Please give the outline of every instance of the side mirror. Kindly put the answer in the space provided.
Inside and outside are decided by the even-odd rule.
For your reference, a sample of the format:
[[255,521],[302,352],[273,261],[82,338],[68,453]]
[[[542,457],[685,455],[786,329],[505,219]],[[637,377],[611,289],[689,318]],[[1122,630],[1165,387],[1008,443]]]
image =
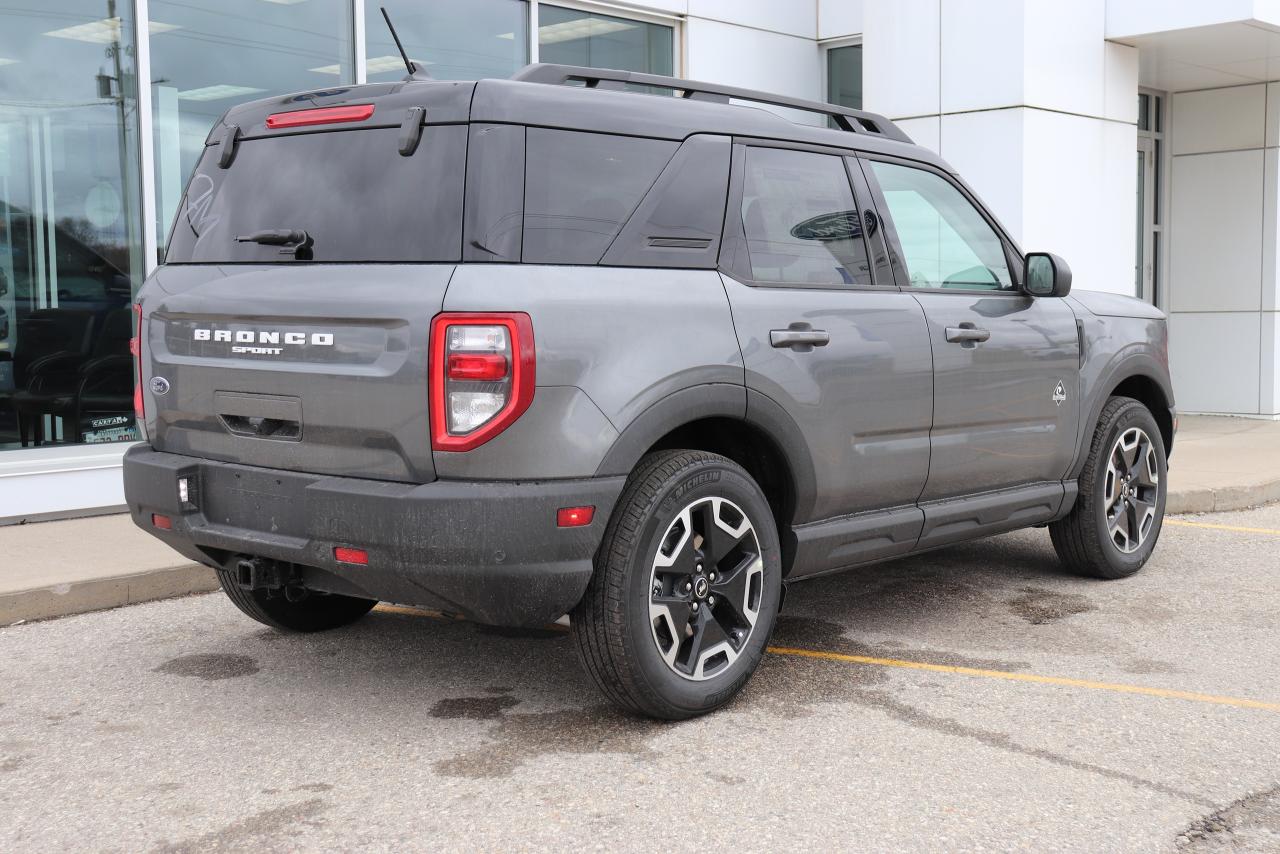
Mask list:
[[1024,269],[1024,288],[1028,294],[1039,297],[1065,297],[1070,293],[1072,276],[1069,266],[1062,258],[1050,253],[1030,253],[1025,256]]

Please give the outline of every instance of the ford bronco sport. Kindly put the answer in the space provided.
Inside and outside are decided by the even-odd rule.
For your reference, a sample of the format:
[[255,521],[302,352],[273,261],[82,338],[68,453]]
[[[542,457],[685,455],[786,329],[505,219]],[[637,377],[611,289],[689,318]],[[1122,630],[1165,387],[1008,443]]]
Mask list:
[[[172,228],[165,261],[138,294],[139,414],[150,439],[125,457],[125,495],[136,523],[217,574],[229,599],[252,618],[285,631],[329,630],[360,618],[379,600],[436,608],[488,624],[531,627],[568,615],[579,659],[602,691],[622,707],[661,718],[686,718],[724,705],[748,680],[766,648],[786,583],[1028,526],[1045,526],[1068,569],[1105,579],[1131,575],[1147,562],[1161,530],[1174,417],[1163,314],[1134,298],[1070,291],[1068,266],[1052,254],[1024,254],[952,168],[879,114],[660,76],[537,64],[504,81],[375,83],[266,99],[232,108],[211,131]],[[833,127],[805,125],[747,102],[818,114]]]

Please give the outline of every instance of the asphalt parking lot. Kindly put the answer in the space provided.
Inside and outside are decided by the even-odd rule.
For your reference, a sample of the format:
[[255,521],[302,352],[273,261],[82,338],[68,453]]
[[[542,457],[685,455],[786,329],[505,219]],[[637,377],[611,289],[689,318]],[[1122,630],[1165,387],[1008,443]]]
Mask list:
[[1270,851],[1280,850],[1280,506],[1250,511],[1171,520],[1151,565],[1133,580],[1106,583],[1063,576],[1043,531],[1022,532],[792,587],[771,654],[741,697],[721,713],[677,725],[641,721],[616,713],[593,692],[562,632],[496,630],[396,609],[379,610],[351,628],[320,636],[281,636],[243,618],[219,593],[0,629],[0,851],[160,851],[457,848],[496,850],[691,849]]

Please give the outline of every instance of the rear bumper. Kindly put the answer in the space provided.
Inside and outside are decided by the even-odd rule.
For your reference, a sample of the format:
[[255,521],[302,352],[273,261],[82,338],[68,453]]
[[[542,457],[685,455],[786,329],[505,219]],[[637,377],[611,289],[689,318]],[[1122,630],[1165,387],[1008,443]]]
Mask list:
[[[442,481],[421,485],[315,475],[220,462],[161,452],[139,444],[124,459],[125,498],[136,523],[194,561],[229,569],[239,557],[254,556],[300,566],[306,587],[400,603],[439,608],[485,623],[516,626],[541,624],[559,618],[579,601],[591,576],[594,555],[625,477],[529,482]],[[579,528],[557,528],[556,512],[560,507],[594,505],[593,523]],[[367,550],[368,566],[338,563],[332,554],[337,545]],[[173,530],[160,530],[152,524],[152,513],[170,517]],[[189,478],[189,502],[179,502],[177,479]]]

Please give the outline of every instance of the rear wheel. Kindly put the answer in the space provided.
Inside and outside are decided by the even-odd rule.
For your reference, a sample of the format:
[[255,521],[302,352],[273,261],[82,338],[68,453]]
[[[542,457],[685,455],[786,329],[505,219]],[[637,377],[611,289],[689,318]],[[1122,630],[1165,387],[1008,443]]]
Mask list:
[[1130,398],[1114,397],[1104,406],[1093,436],[1090,453],[1079,480],[1079,497],[1070,515],[1050,525],[1051,539],[1059,556],[1071,571],[1106,579],[1124,578],[1137,572],[1149,559],[1161,530],[1167,493],[1166,454],[1159,429],[1151,412],[1141,403]]
[[378,603],[374,600],[302,590],[292,591],[245,590],[239,586],[234,573],[218,569],[219,580],[225,594],[241,611],[261,623],[280,630],[298,632],[317,632],[348,625],[363,616]]
[[726,703],[742,688],[760,661],[773,628],[780,598],[781,570],[777,531],[769,506],[755,481],[740,466],[719,455],[694,451],[666,451],[645,457],[632,475],[607,528],[588,590],[570,618],[579,659],[603,692],[618,705],[635,712],[664,719],[683,719],[710,711]]

